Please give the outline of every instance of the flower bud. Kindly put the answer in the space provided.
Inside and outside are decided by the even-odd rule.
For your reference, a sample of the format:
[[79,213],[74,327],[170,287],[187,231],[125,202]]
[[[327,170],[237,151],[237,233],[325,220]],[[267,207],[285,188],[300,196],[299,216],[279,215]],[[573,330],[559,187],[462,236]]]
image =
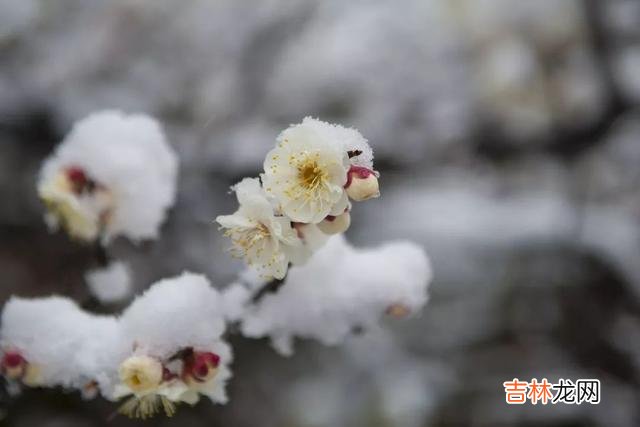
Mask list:
[[374,171],[360,166],[351,166],[348,172],[347,182],[345,185],[346,192],[350,198],[356,201],[363,201],[372,198],[380,197],[379,188],[377,175]]
[[121,363],[119,370],[120,380],[134,392],[142,392],[152,390],[159,386],[163,378],[163,365],[157,360],[148,356],[132,356]]
[[90,181],[87,176],[83,169],[78,167],[69,167],[66,171],[66,177],[68,181],[70,186],[75,194],[81,194],[89,185]]
[[208,381],[215,377],[220,362],[220,358],[217,354],[209,352],[195,352],[185,360],[183,375],[187,381],[193,380],[199,383],[203,383]]
[[346,232],[350,225],[350,212],[344,212],[343,214],[336,216],[327,216],[324,220],[317,224],[318,228],[324,233],[330,235]]
[[25,374],[27,363],[26,359],[19,353],[14,351],[10,351],[5,353],[2,359],[2,371],[4,375],[8,378],[13,379],[19,379]]
[[389,306],[386,311],[386,314],[398,319],[407,317],[410,313],[411,311],[409,307],[403,304],[399,303],[396,303]]
[[25,368],[24,374],[22,378],[22,382],[26,385],[32,387],[42,386],[42,381],[41,370],[39,366],[34,364],[28,363]]

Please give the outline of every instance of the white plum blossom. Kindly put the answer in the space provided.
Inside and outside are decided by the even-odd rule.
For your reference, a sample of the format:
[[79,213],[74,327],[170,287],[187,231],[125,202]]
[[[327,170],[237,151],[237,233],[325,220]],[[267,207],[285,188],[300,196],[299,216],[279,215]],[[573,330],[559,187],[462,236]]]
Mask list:
[[286,273],[290,259],[290,254],[303,245],[295,230],[291,225],[291,220],[283,216],[277,216],[272,205],[268,199],[257,178],[246,178],[231,188],[235,191],[239,204],[239,208],[234,214],[217,216],[216,220],[225,231],[225,235],[231,239],[233,244],[233,253],[240,257],[244,258],[247,264],[255,268],[265,276],[281,279]]
[[135,241],[157,238],[158,230],[175,198],[178,165],[176,157],[157,121],[148,116],[140,114],[127,115],[121,112],[108,110],[94,113],[76,123],[72,129],[55,151],[43,164],[38,181],[38,193],[48,209],[46,220],[53,229],[63,227],[73,238],[83,241],[93,241],[101,238],[105,243],[117,235],[123,235]]
[[267,154],[264,164],[263,182],[266,192],[276,199],[285,215],[289,216],[293,221],[305,223],[318,223],[328,215],[340,215],[348,206],[348,198],[344,188],[350,163],[348,154],[344,146],[344,140],[355,131],[307,117],[299,124],[291,126],[278,136],[276,147]]
[[225,235],[232,239],[235,254],[244,259],[250,267],[260,270],[265,277],[284,279],[289,266],[303,264],[327,241],[328,236],[345,232],[351,224],[350,204],[349,198],[360,201],[379,196],[378,173],[373,170],[373,153],[371,147],[358,131],[307,117],[299,124],[290,126],[278,136],[276,147],[267,154],[261,179],[247,178],[233,188],[237,194],[240,207],[233,215],[218,216],[216,220],[225,230]]
[[159,387],[163,379],[163,367],[160,361],[149,356],[133,356],[128,358],[119,365],[119,377],[122,383],[119,387],[125,390],[125,394],[134,393],[144,393]]

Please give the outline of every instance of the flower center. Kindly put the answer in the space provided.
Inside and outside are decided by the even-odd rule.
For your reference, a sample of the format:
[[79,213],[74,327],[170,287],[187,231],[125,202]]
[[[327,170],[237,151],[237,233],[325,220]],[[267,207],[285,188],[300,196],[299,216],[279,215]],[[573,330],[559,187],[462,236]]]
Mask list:
[[303,187],[309,192],[313,192],[323,185],[328,177],[326,171],[321,168],[315,160],[307,160],[298,167],[298,177]]
[[131,382],[134,386],[138,386],[141,385],[142,381],[139,376],[139,374],[134,374],[131,378]]
[[[230,237],[238,250],[237,256],[243,256],[262,242],[270,237],[270,231],[263,223],[257,223],[254,227],[241,229],[230,229],[225,232],[225,236]],[[258,252],[262,249],[258,248]]]

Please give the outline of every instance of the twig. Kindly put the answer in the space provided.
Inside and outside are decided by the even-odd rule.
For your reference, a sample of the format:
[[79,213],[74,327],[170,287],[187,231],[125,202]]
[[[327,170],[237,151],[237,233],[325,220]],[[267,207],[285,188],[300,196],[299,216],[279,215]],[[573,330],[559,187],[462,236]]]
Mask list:
[[258,302],[267,295],[277,292],[281,287],[285,284],[286,276],[281,279],[274,279],[266,284],[256,292],[251,301],[254,304]]

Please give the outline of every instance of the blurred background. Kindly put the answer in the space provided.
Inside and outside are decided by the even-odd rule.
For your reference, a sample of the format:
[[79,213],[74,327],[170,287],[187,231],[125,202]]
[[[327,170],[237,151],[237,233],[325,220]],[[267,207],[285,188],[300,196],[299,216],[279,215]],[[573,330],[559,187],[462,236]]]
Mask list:
[[[358,245],[374,245],[390,239],[409,238],[425,246],[436,270],[429,303],[420,318],[385,323],[385,331],[372,331],[334,349],[303,341],[292,359],[279,357],[264,342],[233,338],[236,354],[230,404],[217,407],[203,401],[195,408],[182,407],[175,419],[155,418],[150,425],[250,427],[594,426],[640,426],[640,2],[636,0],[353,0],[265,0],[0,0],[0,297],[63,294],[100,311],[117,311],[119,307],[97,307],[89,300],[82,273],[95,262],[93,250],[46,231],[34,183],[41,162],[69,130],[72,123],[93,111],[110,107],[158,116],[182,162],[178,199],[159,241],[137,246],[117,240],[110,253],[131,263],[138,291],[159,278],[189,269],[204,272],[221,288],[242,268],[224,252],[227,245],[211,221],[216,215],[235,211],[235,200],[226,191],[239,177],[256,175],[278,132],[308,115],[358,128],[371,141],[381,176],[382,198],[355,207],[349,239]],[[121,417],[109,418],[116,406],[103,401],[83,402],[74,394],[31,390],[18,399],[2,396],[2,426],[126,426],[139,424]],[[597,378],[603,382],[600,405],[507,406],[502,382],[514,378]]]

